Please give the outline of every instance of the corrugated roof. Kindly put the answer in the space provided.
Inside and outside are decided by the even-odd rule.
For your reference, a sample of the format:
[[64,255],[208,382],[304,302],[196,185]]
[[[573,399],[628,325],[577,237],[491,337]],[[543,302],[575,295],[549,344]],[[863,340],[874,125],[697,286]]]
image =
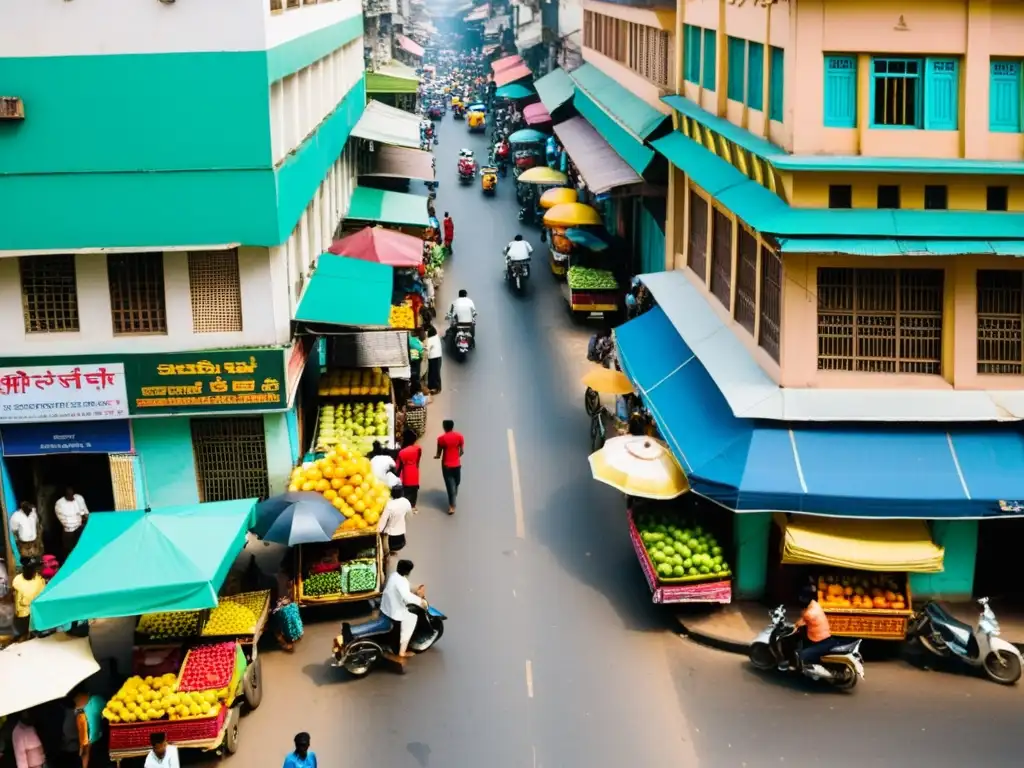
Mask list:
[[546,75],[535,81],[534,85],[545,107],[552,113],[558,108],[573,98],[574,90],[574,84],[568,73],[564,69],[556,68]]
[[641,182],[642,178],[633,170],[583,117],[574,117],[554,127],[554,131],[576,166],[591,191],[598,194],[605,192],[612,188]]
[[968,255],[990,255],[1016,257],[1024,257],[1024,240],[950,240],[898,239],[881,238],[873,239],[843,238],[778,238],[779,250],[785,253],[802,253],[848,255],[881,257],[896,256],[945,256]]
[[367,71],[366,76],[366,91],[373,93],[417,93],[420,81],[420,77],[414,69],[398,61],[393,61],[386,64],[379,65],[375,71]]
[[667,115],[654,108],[592,64],[587,63],[569,73],[577,87],[585,92],[618,122],[638,139],[644,140],[667,119]]
[[372,170],[364,175],[371,176],[403,178],[430,181],[435,181],[435,173],[432,153],[418,149],[380,144],[372,155],[371,166]]
[[420,118],[406,111],[387,105],[375,100],[369,100],[359,121],[352,130],[351,135],[361,138],[398,146],[420,149]]

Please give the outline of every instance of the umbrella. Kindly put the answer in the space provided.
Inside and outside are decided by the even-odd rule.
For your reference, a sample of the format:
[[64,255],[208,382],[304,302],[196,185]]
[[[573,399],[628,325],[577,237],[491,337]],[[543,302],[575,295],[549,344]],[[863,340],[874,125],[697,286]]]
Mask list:
[[334,533],[344,521],[343,514],[319,493],[298,491],[281,494],[258,504],[255,510],[255,522],[251,531],[262,540],[292,546],[300,544],[330,541]]
[[470,111],[483,112],[487,111],[486,105],[478,102],[469,106],[468,109]]
[[580,203],[564,203],[551,208],[545,213],[543,221],[546,226],[557,226],[574,227],[601,223],[600,215],[593,207]]
[[4,680],[0,692],[0,718],[65,697],[81,682],[101,669],[94,658],[89,639],[73,637],[65,634],[55,634],[9,646],[0,653],[0,679]]
[[516,181],[526,184],[532,184],[545,186],[564,185],[568,182],[568,177],[559,171],[541,166],[528,169],[521,174]]
[[566,187],[556,187],[545,191],[541,196],[539,202],[540,207],[546,209],[553,207],[558,204],[574,202],[578,201],[578,195],[576,190]]
[[609,246],[608,242],[597,235],[585,229],[573,227],[566,230],[565,235],[568,240],[576,245],[589,250],[597,252],[606,250]]
[[589,460],[593,478],[628,495],[642,498],[666,500],[678,497],[689,490],[689,485],[681,468],[664,443],[651,437],[637,436],[622,436],[609,439],[602,449],[590,455]]
[[422,240],[400,232],[379,227],[366,227],[333,243],[328,250],[329,253],[382,264],[394,267],[415,267],[422,263]]
[[524,85],[517,83],[510,83],[497,89],[495,93],[497,97],[513,100],[527,98],[533,95],[533,91]]
[[509,142],[513,144],[536,143],[545,142],[548,136],[541,132],[534,129],[522,129],[513,133],[509,137]]
[[622,372],[595,364],[591,366],[591,370],[581,378],[581,384],[601,394],[616,395],[626,395],[634,392],[634,387],[627,377]]

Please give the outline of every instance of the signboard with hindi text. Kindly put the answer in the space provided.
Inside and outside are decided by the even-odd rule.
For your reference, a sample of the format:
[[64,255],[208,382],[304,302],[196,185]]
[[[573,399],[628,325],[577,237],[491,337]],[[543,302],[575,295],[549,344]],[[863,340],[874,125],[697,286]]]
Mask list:
[[0,423],[54,421],[83,421],[127,418],[129,411],[125,367],[122,363],[102,362],[89,362],[23,366],[0,366]]

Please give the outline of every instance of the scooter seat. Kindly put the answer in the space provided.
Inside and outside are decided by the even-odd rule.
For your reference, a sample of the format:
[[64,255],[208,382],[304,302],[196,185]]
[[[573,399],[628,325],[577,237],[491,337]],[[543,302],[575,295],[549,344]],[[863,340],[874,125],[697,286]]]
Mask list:
[[830,650],[828,655],[842,655],[854,652],[857,648],[861,641],[859,640],[853,640],[842,644],[835,646]]
[[343,623],[343,636],[349,635],[353,639],[359,639],[367,637],[385,634],[391,631],[393,627],[393,623],[391,619],[382,613],[362,623],[355,624]]
[[945,624],[952,628],[966,633],[966,637],[974,633],[972,627],[956,618],[938,603],[930,602],[924,608],[925,613],[936,622]]

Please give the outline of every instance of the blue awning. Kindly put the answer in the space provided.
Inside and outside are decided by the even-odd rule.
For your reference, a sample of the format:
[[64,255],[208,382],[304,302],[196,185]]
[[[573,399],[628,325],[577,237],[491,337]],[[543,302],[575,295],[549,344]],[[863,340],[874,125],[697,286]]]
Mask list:
[[713,380],[659,307],[614,330],[622,367],[652,412],[660,430],[687,473],[694,491],[736,511],[780,511],[846,517],[944,519],[1001,516],[998,500],[1024,500],[1024,436],[1013,424],[972,427],[937,425],[793,424],[736,418]]

